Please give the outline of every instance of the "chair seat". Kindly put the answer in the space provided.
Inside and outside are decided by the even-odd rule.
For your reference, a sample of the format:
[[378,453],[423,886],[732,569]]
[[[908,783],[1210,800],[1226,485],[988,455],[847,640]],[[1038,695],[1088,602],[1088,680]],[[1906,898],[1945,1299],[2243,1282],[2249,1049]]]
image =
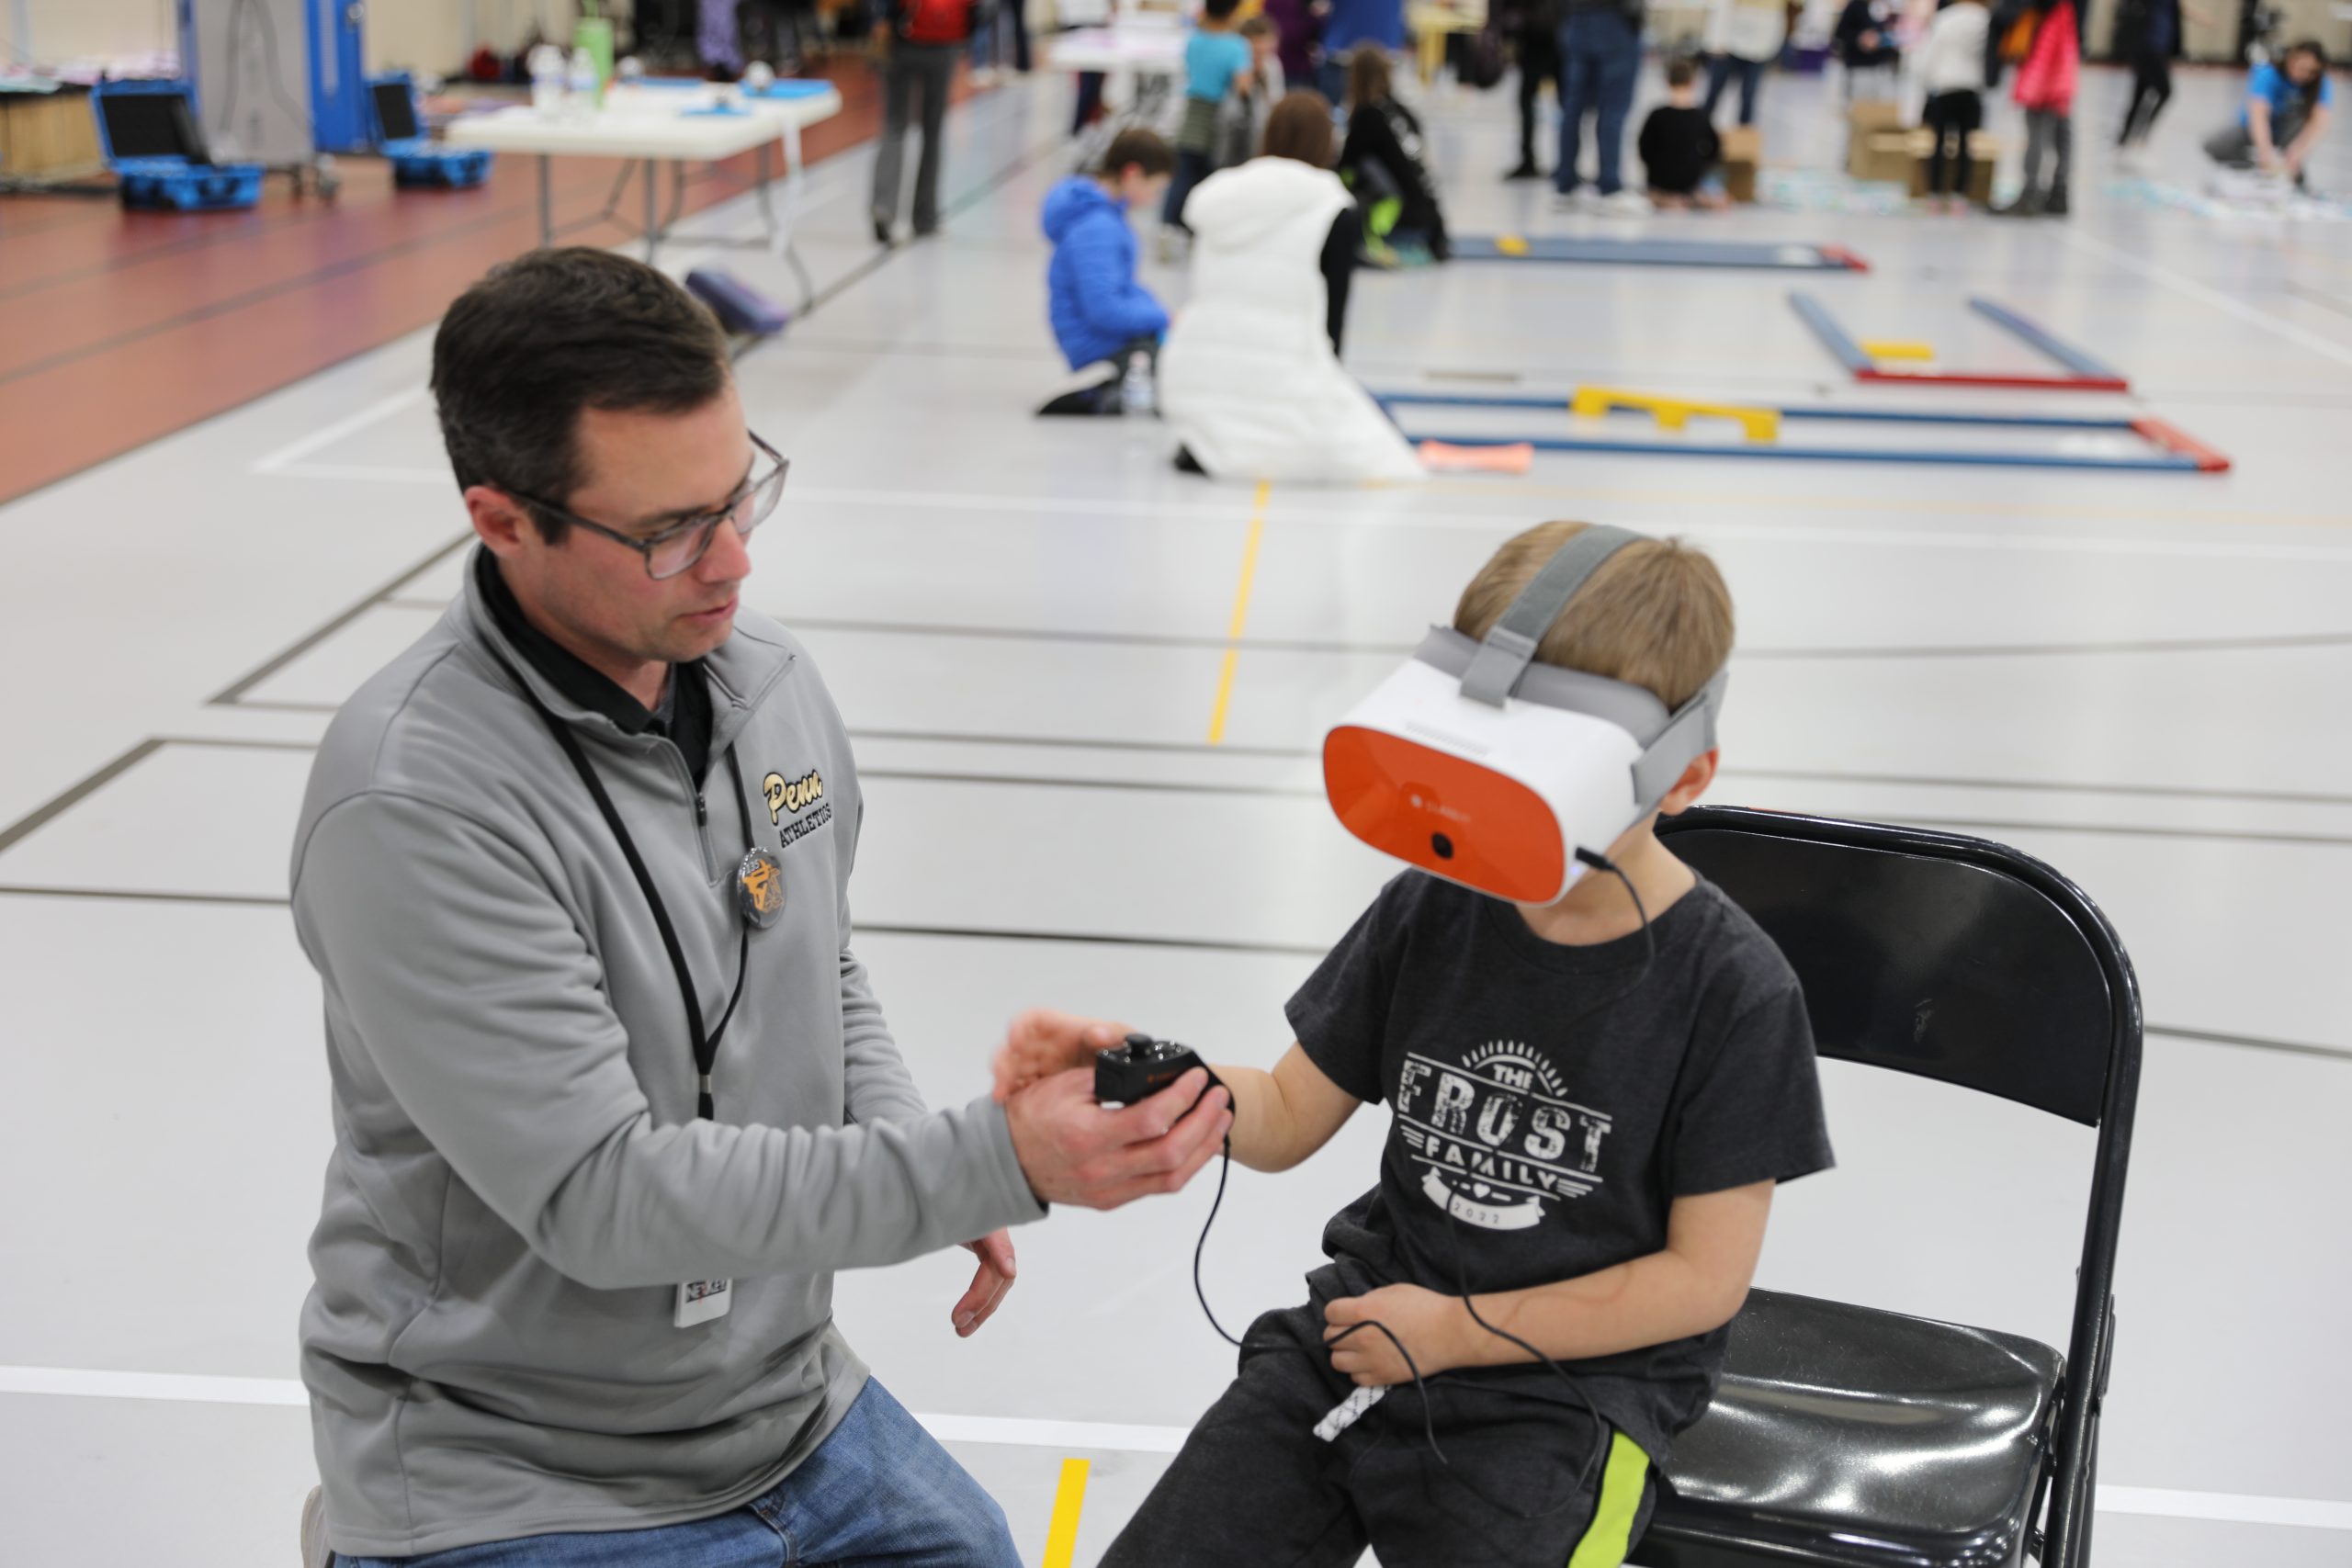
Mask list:
[[2059,1352],[2029,1338],[1758,1289],[1733,1325],[1723,1382],[1708,1413],[1680,1438],[1648,1531],[1633,1558],[1645,1568],[1729,1568],[1732,1564],[1812,1563],[1850,1568],[1984,1568],[2019,1562],[2047,1447],[2064,1361]]

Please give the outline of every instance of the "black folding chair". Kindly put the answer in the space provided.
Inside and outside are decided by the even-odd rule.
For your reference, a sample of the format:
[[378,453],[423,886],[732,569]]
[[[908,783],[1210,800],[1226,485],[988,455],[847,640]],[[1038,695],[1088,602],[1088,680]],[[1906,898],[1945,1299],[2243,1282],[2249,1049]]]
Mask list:
[[2067,1354],[2027,1338],[1786,1293],[1756,1290],[1732,1327],[1724,1378],[1710,1411],[1683,1437],[1635,1561],[1649,1568],[1817,1564],[1844,1568],[2081,1567],[2088,1560],[2100,1406],[2107,1388],[2114,1323],[2112,1280],[2141,1056],[2142,1016],[2132,965],[2110,925],[2086,894],[2041,862],[1994,842],[1937,832],[1736,808],[1698,808],[1659,822],[1671,849],[1743,907],[1778,943],[1802,979],[1820,1055],[1913,1074],[1994,1094],[2099,1130]]

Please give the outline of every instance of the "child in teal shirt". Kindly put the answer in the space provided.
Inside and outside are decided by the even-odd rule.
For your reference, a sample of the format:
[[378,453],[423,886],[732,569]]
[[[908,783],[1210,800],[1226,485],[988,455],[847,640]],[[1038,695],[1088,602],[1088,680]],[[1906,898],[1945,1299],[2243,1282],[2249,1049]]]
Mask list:
[[1186,89],[1185,112],[1177,141],[1177,164],[1163,210],[1163,222],[1171,229],[1183,230],[1182,214],[1191,188],[1212,171],[1219,108],[1228,93],[1249,94],[1256,63],[1250,42],[1238,34],[1234,19],[1241,0],[1206,0],[1198,27],[1188,40],[1185,52]]

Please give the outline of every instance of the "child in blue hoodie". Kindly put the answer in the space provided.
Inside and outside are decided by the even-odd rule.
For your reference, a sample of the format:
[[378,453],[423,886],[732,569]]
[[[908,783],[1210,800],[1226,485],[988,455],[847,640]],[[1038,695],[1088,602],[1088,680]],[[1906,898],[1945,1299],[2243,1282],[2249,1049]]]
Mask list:
[[1161,303],[1136,280],[1137,248],[1127,212],[1159,200],[1174,166],[1174,155],[1164,139],[1150,130],[1133,128],[1114,138],[1096,174],[1065,178],[1049,192],[1042,210],[1042,228],[1055,247],[1048,272],[1049,320],[1057,343],[1072,370],[1108,362],[1112,375],[1099,384],[1057,398],[1039,411],[1042,415],[1121,413],[1120,384],[1130,356],[1137,351],[1154,355],[1170,320]]

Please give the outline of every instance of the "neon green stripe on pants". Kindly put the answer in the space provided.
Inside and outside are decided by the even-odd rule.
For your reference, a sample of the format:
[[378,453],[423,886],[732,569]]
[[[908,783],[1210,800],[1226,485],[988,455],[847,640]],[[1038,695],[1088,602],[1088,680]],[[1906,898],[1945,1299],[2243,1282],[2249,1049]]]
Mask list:
[[1622,1433],[1613,1433],[1591,1525],[1573,1552],[1566,1568],[1621,1568],[1630,1549],[1630,1541],[1643,1497],[1649,1467],[1647,1453]]

